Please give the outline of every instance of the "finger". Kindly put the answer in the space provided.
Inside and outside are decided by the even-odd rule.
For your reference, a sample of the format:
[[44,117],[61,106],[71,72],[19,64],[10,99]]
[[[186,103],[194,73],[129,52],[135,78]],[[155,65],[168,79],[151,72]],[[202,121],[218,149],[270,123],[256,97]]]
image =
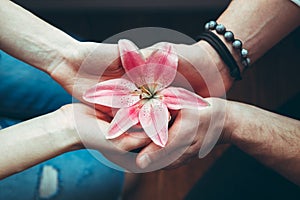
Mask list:
[[136,161],[137,166],[143,169],[147,168],[151,163],[155,162],[158,157],[162,157],[161,153],[159,154],[155,152],[158,152],[163,148],[156,145],[156,144],[152,142],[141,151],[138,155]]
[[131,133],[129,134],[123,134],[120,136],[114,139],[110,140],[119,150],[126,151],[126,152],[134,150],[145,146],[151,142],[150,138],[141,136],[145,134],[137,133]]
[[156,163],[158,160],[163,161],[159,159],[161,158],[166,158],[169,152],[173,151],[173,149],[177,148],[175,146],[170,144],[170,141],[173,141],[175,136],[178,134],[179,129],[175,127],[181,127],[182,120],[178,120],[181,118],[181,114],[179,113],[176,118],[172,126],[169,130],[169,140],[165,147],[163,148],[160,147],[153,143],[150,144],[141,151],[137,157],[137,159],[136,161],[138,166],[143,169],[147,167],[152,163]]
[[105,108],[106,109],[101,109],[101,111],[97,109],[96,108],[95,113],[97,118],[102,120],[106,122],[110,122],[112,119],[111,115],[110,110]]
[[153,144],[149,145],[142,150],[137,157],[137,165],[143,169],[149,166],[154,164],[159,168],[158,164],[164,167],[168,165],[178,159],[193,142],[196,134],[199,120],[197,117],[193,115],[193,111],[182,109],[178,114],[172,126],[169,130],[169,140],[165,148],[160,148]]
[[[187,148],[188,147],[181,147],[174,149],[160,148],[152,143],[148,146],[144,148],[149,148],[147,149],[153,152],[153,153],[146,154],[142,154],[142,156],[138,158],[136,162],[138,167],[147,171],[149,171],[161,169],[173,169],[185,164],[190,158],[189,154],[185,155],[185,152]],[[183,154],[183,156],[179,156]]]
[[[116,111],[117,110],[106,106],[103,106],[98,104],[94,104],[96,110],[101,111],[101,112],[106,114],[107,116],[112,117],[115,115]],[[109,123],[111,121],[110,119]]]
[[[164,49],[163,47],[168,43],[166,42],[161,42],[157,43],[153,45],[143,49],[141,49],[141,51],[144,57],[147,58],[155,51],[160,49]],[[168,44],[170,44],[169,42]]]

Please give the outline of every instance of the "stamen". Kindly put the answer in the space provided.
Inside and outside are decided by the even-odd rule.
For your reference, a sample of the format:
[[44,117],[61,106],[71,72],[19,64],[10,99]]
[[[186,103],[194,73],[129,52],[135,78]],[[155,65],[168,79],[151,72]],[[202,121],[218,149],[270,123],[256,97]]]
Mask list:
[[153,98],[162,100],[164,96],[160,94],[156,93],[153,95]]
[[146,85],[142,86],[139,88],[141,90],[141,94],[140,95],[141,99],[149,99],[153,97],[153,95],[147,86],[148,85],[144,86]]
[[152,96],[152,94],[149,90],[149,89],[144,86],[140,86],[142,87],[140,88],[142,92],[148,94],[150,96]]

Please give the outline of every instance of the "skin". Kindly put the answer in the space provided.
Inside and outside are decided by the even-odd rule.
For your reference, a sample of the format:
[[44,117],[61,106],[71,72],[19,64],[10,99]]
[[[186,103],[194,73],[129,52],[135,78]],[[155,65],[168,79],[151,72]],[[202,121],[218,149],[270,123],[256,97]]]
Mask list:
[[[236,0],[231,2],[227,8],[220,16],[217,20],[218,24],[223,24],[227,30],[231,30],[234,34],[236,39],[240,39],[243,43],[243,47],[248,50],[252,64],[289,33],[300,25],[300,16],[299,7],[290,1],[278,0],[268,0],[264,1],[260,0],[248,1]],[[202,96],[207,97],[211,96],[215,97],[219,97],[223,95],[230,89],[234,82],[234,78],[230,77],[228,68],[223,62],[219,56],[211,46],[206,41],[199,41],[193,45],[173,44],[179,56],[179,61],[178,72],[185,76],[189,81],[195,92]],[[230,51],[239,65],[241,73],[245,70],[239,61],[240,57],[237,52],[233,49],[231,44],[225,41],[222,35],[216,34],[224,43]],[[162,46],[157,44],[150,48]]]
[[[102,73],[100,81],[113,78],[121,77],[125,72],[120,65],[118,49],[117,45],[86,42],[79,42],[56,28],[48,24],[24,9],[10,1],[4,0],[0,0],[0,49],[15,57],[45,72],[65,88],[71,94],[81,101],[83,92],[99,81],[99,78]],[[98,111],[94,114],[94,109],[80,104],[74,106],[70,105],[65,106],[54,112],[13,126],[0,131],[0,140],[1,142],[0,151],[2,155],[0,159],[1,166],[0,171],[0,178],[4,178],[8,176],[26,169],[41,162],[66,152],[84,148],[89,148],[98,150],[110,159],[121,165],[130,162],[130,158],[126,156],[126,152],[144,145],[149,142],[149,138],[142,138],[132,137],[127,134],[114,140],[107,141],[103,136],[103,132],[108,126],[108,121],[112,118],[105,114],[111,111],[104,107],[97,107]]]
[[[12,55],[46,72],[77,98],[81,99],[82,92],[98,82],[99,74],[104,73],[101,80],[120,77],[124,72],[120,64],[117,46],[113,45],[93,43],[82,43],[75,40],[64,33],[39,19],[27,11],[7,0],[0,0],[0,48]],[[110,120],[108,116],[100,112],[96,116],[87,106],[80,105],[74,106],[67,106],[53,113],[17,125],[7,129],[1,130],[1,152],[5,152],[0,163],[5,163],[5,167],[1,167],[1,178],[23,170],[42,161],[68,151],[83,148],[83,144],[91,148],[106,152],[114,160],[118,160],[125,153],[120,153],[120,149],[129,150],[145,145],[147,141],[125,138],[119,138],[111,143],[99,136],[99,130],[84,126],[78,126],[74,121],[78,122],[98,121],[104,129],[108,123],[100,119]],[[291,146],[296,147],[299,143],[297,134],[299,130],[299,122],[294,120],[282,117],[250,106],[229,102],[230,106],[226,106],[224,130],[221,135],[222,141],[234,144],[284,175],[298,183],[299,177],[296,171],[298,164],[297,149],[293,148],[289,153],[275,151],[279,144],[284,150]],[[289,1],[278,0],[261,1],[255,0],[253,1],[233,1],[227,9],[218,20],[235,33],[236,37],[242,40],[249,51],[251,60],[255,61],[278,41],[299,24],[299,9]],[[179,62],[179,72],[189,79],[195,91],[203,96],[219,96],[224,94],[234,82],[228,73],[228,69],[209,45],[202,41],[194,45],[174,45],[181,58]],[[177,163],[181,163],[197,155],[206,127],[202,125],[192,141],[192,148],[187,147],[175,138],[178,130],[175,125],[190,125],[187,116],[202,117],[208,121],[212,111],[208,109],[202,113],[194,113],[189,110],[182,110],[170,130],[170,138],[174,138],[172,146],[168,149],[189,148],[189,153],[182,156]],[[238,108],[243,109],[243,115],[256,116],[263,115],[265,120],[270,119],[279,125],[267,123],[262,125],[262,121],[254,121],[237,127],[234,122],[242,117],[231,114]],[[146,160],[155,162],[155,159],[162,159],[164,154],[150,155],[156,152],[157,147],[150,144],[140,153],[139,158],[146,154]],[[81,120],[74,120],[73,111],[75,106],[81,117]],[[215,106],[224,104],[223,100],[215,100],[207,99]],[[248,126],[248,132],[255,130],[259,137],[250,137],[246,130]],[[137,159],[137,163],[143,168],[143,159]],[[282,165],[282,161],[291,161],[290,165]],[[81,66],[84,62],[88,62],[87,68]],[[204,77],[208,77],[207,83],[203,82]],[[272,143],[266,141],[275,141],[275,139],[284,138]],[[266,12],[255,12],[259,8]],[[202,77],[198,74],[196,70],[201,71]],[[264,23],[260,23],[263,19],[267,19]],[[282,12],[283,7],[288,12]],[[280,127],[286,127],[283,132]],[[241,14],[248,17],[240,17]],[[191,127],[192,130],[199,127]],[[115,144],[118,150],[114,150]]]
[[[242,125],[236,125],[236,129],[230,131],[229,138],[229,142],[235,145],[267,166],[272,168],[284,176],[298,185],[300,185],[300,175],[299,171],[300,163],[300,152],[299,148],[300,140],[300,121],[263,110],[252,106],[242,104],[233,105],[233,111],[238,112],[241,110],[245,113],[234,114],[234,120],[238,121],[239,117],[242,117]],[[248,124],[247,119],[251,119]]]
[[[246,104],[215,98],[205,98],[212,106],[199,112],[192,110],[182,110],[177,114],[190,117],[182,117],[182,120],[175,121],[169,131],[171,144],[167,144],[162,152],[157,146],[152,145],[147,147],[152,149],[144,149],[140,154],[145,156],[147,152],[147,159],[143,158],[143,162],[139,163],[141,167],[145,167],[151,168],[151,164],[159,162],[165,156],[171,157],[178,155],[178,152],[185,152],[174,162],[167,168],[174,168],[179,166],[198,156],[199,150],[202,146],[204,137],[215,134],[215,131],[219,128],[218,125],[222,126],[222,132],[218,142],[223,144],[227,143],[235,145],[247,153],[256,158],[264,164],[274,169],[281,174],[300,186],[300,175],[299,171],[300,159],[300,152],[299,148],[300,140],[300,121],[283,116]],[[211,122],[216,125],[213,129],[207,130]],[[223,109],[212,109],[215,107],[224,107],[224,114],[219,111]],[[211,117],[218,115],[224,115],[225,121],[221,118]],[[197,123],[197,119],[201,119],[201,124]],[[176,143],[177,140],[181,140],[180,144]],[[147,167],[145,163],[150,165]]]
[[128,154],[132,150],[145,145],[150,142],[148,138],[142,139],[125,134],[113,140],[106,140],[103,132],[108,129],[109,123],[101,119],[104,114],[99,111],[96,111],[88,106],[81,104],[73,104],[64,106],[56,111],[1,130],[0,135],[1,146],[0,149],[2,155],[0,159],[1,166],[0,171],[0,179],[24,170],[39,163],[64,153],[71,151],[87,148],[98,150],[111,160],[115,161],[119,164],[130,162]]
[[31,13],[10,1],[4,0],[0,0],[0,28],[0,48],[4,51],[13,56],[47,73],[77,99],[81,100],[83,92],[94,84],[98,82],[101,74],[102,74],[101,80],[103,80],[120,77],[125,73],[120,64],[118,49],[117,44],[107,44],[88,42],[80,42],[74,39],[65,33],[38,18]]
[[[169,130],[169,142],[163,150],[151,143],[141,151],[137,159],[137,165],[146,169],[163,160],[171,159],[177,155],[184,154],[167,167],[169,168],[178,167],[198,155],[206,135],[215,134],[214,129],[219,129],[218,124],[222,124],[222,131],[219,138],[219,143],[229,143],[237,146],[241,149],[259,160],[264,164],[277,171],[300,186],[300,177],[299,168],[300,156],[299,152],[300,138],[300,125],[299,121],[282,116],[248,105],[220,99],[208,98],[212,106],[199,112],[190,110],[181,110]],[[244,47],[250,52],[249,57],[253,63],[274,45],[295,28],[300,25],[300,8],[290,1],[274,0],[260,1],[262,0],[246,1],[237,0],[231,2],[227,9],[223,12],[216,22],[224,25],[235,34],[235,37],[243,41]],[[178,71],[184,75],[190,82],[196,93],[205,96],[219,96],[225,93],[232,85],[234,81],[230,76],[227,68],[218,55],[206,42],[201,41],[192,46],[173,44],[181,56]],[[231,44],[227,43],[222,36],[217,34],[224,42],[237,60],[239,60],[239,55],[232,49]],[[215,125],[209,132],[208,129],[211,119]],[[207,87],[204,87],[203,77],[208,77]],[[210,118],[215,114],[223,114],[222,118]],[[188,130],[180,129],[180,127],[190,127]],[[211,109],[215,107],[219,107],[224,109]],[[241,72],[245,69],[240,65]],[[223,88],[219,87],[223,82]],[[201,76],[196,70],[201,72]]]

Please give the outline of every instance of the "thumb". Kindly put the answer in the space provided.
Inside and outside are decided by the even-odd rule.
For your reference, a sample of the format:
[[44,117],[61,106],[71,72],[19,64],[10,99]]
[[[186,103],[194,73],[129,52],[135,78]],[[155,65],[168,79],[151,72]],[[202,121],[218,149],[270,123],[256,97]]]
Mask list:
[[[147,167],[152,163],[156,161],[159,156],[159,154],[152,153],[158,151],[162,148],[152,142],[141,151],[138,155],[136,159],[136,165],[142,169],[148,168]],[[150,157],[151,154],[151,159]]]
[[138,155],[136,159],[136,164],[139,168],[143,169],[147,169],[147,171],[151,171],[160,169],[164,168],[168,166],[179,158],[183,153],[186,149],[185,147],[178,147],[175,149],[171,147],[172,148],[164,147],[165,148],[160,147],[153,143],[151,143],[141,151]]
[[175,121],[169,130],[169,138],[167,143],[165,147],[161,147],[152,142],[148,145],[142,149],[142,150],[138,155],[136,159],[136,165],[142,169],[146,168],[152,164],[164,163],[168,159],[169,161],[168,153],[170,153],[174,147],[174,143],[170,142],[177,136],[180,131],[180,128],[182,121],[177,119],[181,118],[181,114],[180,112],[177,116]]
[[[136,165],[142,169],[149,168],[149,166],[156,169],[163,168],[168,165],[172,163],[179,158],[190,145],[193,141],[194,135],[189,133],[190,132],[194,133],[196,127],[190,125],[191,121],[189,116],[191,112],[188,110],[181,110],[177,115],[175,120],[169,130],[169,138],[167,143],[165,147],[160,147],[153,143],[151,143],[144,148],[138,155],[136,159]],[[186,126],[192,127],[187,129]]]

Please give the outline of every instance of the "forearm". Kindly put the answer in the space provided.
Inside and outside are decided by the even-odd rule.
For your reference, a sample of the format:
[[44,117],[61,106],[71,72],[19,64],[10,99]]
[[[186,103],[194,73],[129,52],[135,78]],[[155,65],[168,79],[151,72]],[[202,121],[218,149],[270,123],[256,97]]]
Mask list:
[[[222,24],[227,28],[225,29],[233,32],[236,39],[240,39],[243,43],[243,48],[248,49],[248,56],[250,59],[252,64],[278,42],[295,28],[300,25],[300,7],[289,0],[255,0],[251,1],[235,0],[230,3],[230,4],[217,20],[218,24]],[[227,85],[231,86],[233,82],[233,78],[231,78],[228,68],[212,47],[212,46],[202,40],[197,43],[197,44],[203,47],[214,59],[215,64],[218,68],[223,80],[225,86]],[[239,66],[241,72],[243,72],[245,68],[240,61],[241,59],[239,53],[233,48],[231,43],[226,41],[223,35],[216,34],[224,43],[232,54]]]
[[10,54],[19,59],[24,61],[29,64],[49,73],[50,73],[60,64],[64,62],[69,62],[69,59],[75,57],[78,42],[63,32],[45,22],[19,6],[7,0],[0,0],[0,48]]
[[[235,38],[239,39],[243,42],[243,46],[249,51],[249,56],[252,62],[256,61],[259,58],[268,50],[294,29],[296,27],[300,25],[300,8],[289,0],[254,0],[250,1],[238,0],[233,0],[228,7],[217,20],[217,22],[224,25],[227,30],[231,30],[234,34]],[[232,45],[225,42],[233,53]],[[239,55],[234,54],[236,58],[239,59]],[[225,40],[222,36],[221,40]]]
[[232,108],[231,111],[233,117],[234,118],[228,121],[235,122],[229,126],[234,128],[233,129],[231,137],[231,142],[242,150],[260,161],[267,166],[272,168],[281,174],[297,184],[300,185],[300,148],[299,150],[300,142],[300,122],[296,120],[273,113],[251,106],[243,104],[235,103],[234,104],[230,103]]
[[80,148],[80,140],[74,128],[70,125],[71,123],[65,117],[61,110],[59,110],[54,112],[16,125],[2,130],[0,132],[0,150],[1,154],[0,159],[0,179],[24,170],[32,166],[49,159],[66,152]]

